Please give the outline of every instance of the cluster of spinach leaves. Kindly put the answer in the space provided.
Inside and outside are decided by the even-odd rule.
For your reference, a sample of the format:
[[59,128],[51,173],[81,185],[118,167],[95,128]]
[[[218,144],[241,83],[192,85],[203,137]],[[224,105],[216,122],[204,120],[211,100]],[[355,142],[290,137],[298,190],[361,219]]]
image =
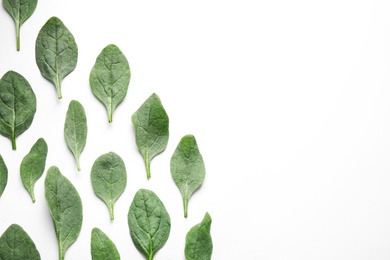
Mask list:
[[[45,180],[45,196],[54,226],[58,244],[59,260],[65,259],[66,250],[77,240],[82,226],[83,216],[83,208],[81,199],[75,187],[60,171],[56,166],[51,166],[47,172]],[[164,246],[168,239],[171,227],[171,219],[163,203],[153,191],[140,189],[135,195],[128,211],[128,222],[130,234],[136,248],[149,260]],[[62,98],[61,84],[63,79],[76,68],[78,56],[78,47],[72,34],[59,18],[53,17],[47,21],[38,34],[35,50],[37,65],[42,75],[56,87],[58,99]],[[27,80],[17,72],[9,71],[0,79],[0,133],[12,141],[12,149],[16,150],[16,138],[31,126],[36,110],[36,98],[33,90]],[[115,108],[125,99],[131,76],[129,64],[125,56],[116,45],[110,44],[104,48],[97,58],[94,66],[91,71],[89,80],[92,92],[107,109],[108,120],[111,124]],[[148,179],[151,178],[151,160],[166,149],[169,137],[169,118],[157,94],[153,93],[131,117],[134,128],[136,144],[143,158]],[[188,202],[192,195],[202,184],[205,178],[205,166],[194,135],[186,135],[181,140],[172,156],[170,164],[172,177],[182,195],[185,219],[188,215]],[[112,151],[97,158],[91,170],[91,182],[95,193],[109,207],[110,217],[114,221],[114,203],[126,189],[127,177],[124,161],[116,154]],[[65,141],[75,158],[78,171],[80,171],[80,155],[86,145],[87,135],[87,121],[84,107],[77,101],[71,100],[65,119],[64,133]],[[18,224],[12,224],[0,238],[0,259],[40,259],[40,255],[29,235]],[[35,203],[34,186],[44,172],[48,150],[45,139],[39,138],[21,163],[20,169],[21,181]],[[184,253],[187,260],[196,260],[211,259],[213,245],[210,234],[211,218],[207,212],[202,222],[194,226],[187,234]],[[120,259],[119,253],[115,245],[106,234],[98,228],[94,228],[91,233],[91,255],[93,260]],[[20,51],[20,26],[33,14],[38,0],[3,0],[3,5],[16,22],[17,50]],[[8,171],[5,163],[0,154],[0,197],[4,191],[8,178]]]

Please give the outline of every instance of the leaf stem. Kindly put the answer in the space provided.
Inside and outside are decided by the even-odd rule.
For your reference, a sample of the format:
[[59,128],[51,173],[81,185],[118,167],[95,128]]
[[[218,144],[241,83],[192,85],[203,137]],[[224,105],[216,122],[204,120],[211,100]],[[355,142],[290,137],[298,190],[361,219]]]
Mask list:
[[57,74],[56,80],[56,84],[55,84],[57,92],[58,98],[58,99],[62,99],[61,87],[61,83],[58,77],[58,76]]
[[77,170],[80,172],[81,170],[80,165],[79,156],[76,156],[75,160],[76,159]]
[[145,161],[145,165],[147,173],[147,179],[150,179],[151,178],[150,169],[150,160],[146,159]]
[[183,197],[184,214],[184,217],[187,218],[188,214],[188,199],[185,197]]
[[12,150],[16,150],[16,139],[15,134],[13,131],[11,138],[12,146]]
[[110,219],[113,220],[114,220],[114,206],[112,203],[109,207],[110,215]]
[[20,51],[20,24],[18,21],[16,24],[16,39],[17,51]]
[[35,195],[33,191],[31,191],[30,195],[32,199],[33,203],[37,202],[36,201]]

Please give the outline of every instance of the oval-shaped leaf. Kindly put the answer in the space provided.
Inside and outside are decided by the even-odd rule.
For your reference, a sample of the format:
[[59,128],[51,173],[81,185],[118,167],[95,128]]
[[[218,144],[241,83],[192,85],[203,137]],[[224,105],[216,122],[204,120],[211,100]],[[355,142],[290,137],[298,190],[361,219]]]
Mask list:
[[61,87],[62,80],[76,68],[78,56],[78,47],[72,34],[59,18],[55,17],[51,17],[41,29],[37,37],[35,50],[36,58],[36,62],[43,77],[52,83],[56,88],[59,100],[62,98]]
[[0,154],[0,197],[1,197],[4,191],[7,184],[8,178],[8,170],[2,156]]
[[20,168],[20,172],[22,181],[24,186],[29,193],[33,202],[35,203],[34,187],[36,183],[43,174],[45,166],[48,150],[47,144],[43,138],[39,138],[33,146],[29,152],[23,159]]
[[92,260],[120,260],[120,256],[118,251],[115,245],[106,234],[99,229],[94,227],[91,233],[91,250]]
[[167,145],[169,136],[169,118],[158,96],[154,92],[131,117],[135,132],[136,143],[139,150],[143,157],[147,173],[147,178],[151,178],[150,171],[150,162],[156,155],[164,151]]
[[91,71],[89,80],[92,91],[95,96],[107,109],[109,122],[111,123],[114,110],[124,99],[127,93],[131,74],[129,64],[125,56],[116,45],[110,44],[104,48],[97,58],[94,66]]
[[184,217],[187,217],[188,213],[188,202],[192,195],[202,184],[205,178],[205,167],[202,156],[199,151],[195,137],[192,135],[187,135],[182,138],[175,151],[171,159],[170,167],[172,176],[174,181],[178,187],[182,195],[184,210]]
[[39,253],[34,243],[28,234],[24,230],[23,228],[16,224],[12,224],[3,234],[0,238],[0,259],[9,260],[40,260],[41,258]]
[[140,189],[135,195],[128,213],[128,223],[132,240],[137,249],[149,260],[152,260],[157,251],[164,246],[169,236],[171,224],[170,221],[170,217],[164,205],[154,192],[144,189]]
[[209,214],[206,213],[204,218],[201,223],[198,224],[191,228],[189,232],[187,233],[186,237],[185,254],[186,260],[210,260],[212,255],[213,246],[212,239],[210,233],[210,228],[212,220]]
[[83,106],[77,100],[72,100],[69,105],[67,112],[66,117],[64,128],[64,134],[67,145],[73,154],[75,158],[78,171],[80,171],[80,164],[79,159],[80,155],[84,148],[86,144],[87,134],[88,131],[87,126],[87,121],[85,111]]
[[82,203],[79,195],[76,189],[68,179],[62,175],[57,167],[53,166],[49,168],[45,181],[45,196],[53,222],[57,239],[59,251],[59,259],[63,260],[67,250],[77,239],[81,229],[83,217],[82,208]]
[[111,221],[114,219],[114,205],[116,201],[121,195],[124,191],[127,183],[127,177],[125,165],[121,157],[113,152],[109,152],[97,158],[93,165],[91,172],[91,180],[94,192],[99,198],[103,200],[109,209]]
[[12,17],[14,19],[16,27],[16,33],[17,51],[21,50],[20,49],[20,28],[23,23],[32,15],[36,8],[37,4],[37,0],[3,0],[3,6]]
[[30,127],[36,112],[36,96],[27,80],[21,75],[13,71],[8,71],[2,78],[0,81],[0,134],[10,139],[12,143],[12,149],[16,151],[16,138]]

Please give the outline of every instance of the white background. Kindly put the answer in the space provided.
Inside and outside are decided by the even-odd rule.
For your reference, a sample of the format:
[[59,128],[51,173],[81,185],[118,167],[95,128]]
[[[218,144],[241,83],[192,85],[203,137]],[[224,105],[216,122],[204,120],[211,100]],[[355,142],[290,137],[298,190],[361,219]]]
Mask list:
[[[0,136],[0,152],[9,168],[9,182],[0,201],[0,235],[12,222],[21,225],[33,239],[44,260],[57,259],[57,246],[54,230],[44,196],[44,175],[36,184],[37,203],[32,203],[20,180],[19,163],[39,137],[45,137],[49,150],[46,168],[56,164],[65,176],[70,179],[80,193],[84,208],[84,220],[79,239],[67,250],[66,259],[90,259],[90,232],[93,227],[99,227],[114,241],[123,259],[144,259],[131,242],[127,224],[127,212],[136,191],[141,188],[151,189],[161,198],[171,216],[172,225],[170,238],[154,259],[184,259],[185,236],[189,228],[201,221],[206,211],[212,216],[213,260],[257,259],[262,260],[325,259],[339,260],[390,259],[390,3],[384,0],[276,1],[158,0],[144,1],[40,0],[35,13],[21,28],[21,52],[16,52],[14,22],[4,9],[0,7],[0,75],[12,69],[26,76],[37,96],[37,112],[31,128],[17,139],[18,151],[12,151],[10,141]],[[63,82],[63,100],[57,100],[54,87],[42,77],[35,63],[35,41],[40,28],[53,15],[59,17],[74,35],[79,48],[78,66]],[[88,80],[90,71],[99,52],[110,43],[116,44],[128,58],[132,75],[127,97],[114,113],[113,124],[108,124],[105,109],[92,94]],[[170,118],[170,137],[167,150],[153,160],[151,166],[152,180],[147,180],[142,158],[136,147],[130,117],[153,92],[159,95]],[[206,177],[203,187],[190,199],[188,219],[184,219],[180,194],[170,175],[170,158],[182,136],[190,133],[195,135],[206,165]],[[128,175],[128,186],[115,205],[115,220],[111,223],[106,205],[94,195],[90,181],[90,170],[95,158],[109,151],[114,151],[124,159]],[[80,101],[86,109],[89,130],[86,148],[81,156],[81,173],[77,172],[74,160],[64,141],[63,128],[67,107],[72,98]]]

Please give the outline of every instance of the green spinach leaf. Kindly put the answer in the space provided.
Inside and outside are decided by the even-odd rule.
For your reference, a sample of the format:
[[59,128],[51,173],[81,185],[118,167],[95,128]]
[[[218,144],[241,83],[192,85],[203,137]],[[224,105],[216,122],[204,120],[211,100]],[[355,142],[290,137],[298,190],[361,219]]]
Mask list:
[[174,181],[178,187],[182,195],[184,210],[184,217],[187,217],[188,213],[188,202],[192,195],[202,184],[205,178],[205,167],[202,156],[199,151],[195,137],[192,135],[187,135],[182,138],[175,151],[171,159],[171,173]]
[[12,143],[12,149],[16,151],[16,138],[30,127],[36,112],[36,96],[27,80],[21,75],[13,71],[9,71],[0,79],[0,134],[10,139]]
[[156,155],[164,151],[167,145],[169,136],[169,118],[158,96],[155,93],[150,96],[132,116],[132,122],[134,127],[137,146],[143,157],[147,173],[147,178],[151,178],[150,171],[150,162]]
[[23,228],[16,224],[12,224],[3,234],[0,238],[0,259],[5,260],[40,260],[41,258],[39,253],[34,243],[30,237]]
[[2,156],[0,154],[0,197],[1,197],[6,187],[8,179],[8,170]]
[[115,245],[106,234],[99,229],[98,228],[94,228],[91,233],[91,250],[92,260],[120,260],[120,256],[118,251]]
[[23,23],[32,15],[36,8],[37,4],[37,0],[3,0],[3,5],[7,12],[11,15],[15,22],[16,28],[16,33],[17,51],[21,50],[20,49],[20,28]]
[[186,260],[210,260],[212,255],[213,246],[212,239],[210,233],[210,228],[212,220],[209,214],[206,213],[204,218],[201,223],[198,224],[191,228],[189,232],[187,233],[186,237],[185,254]]
[[55,85],[59,99],[62,99],[61,86],[62,80],[76,68],[78,56],[78,47],[72,34],[59,18],[55,17],[51,17],[46,23],[39,32],[36,42],[35,52],[36,56],[36,62],[43,77]]
[[125,56],[116,45],[111,44],[104,48],[97,58],[94,66],[91,71],[89,81],[93,93],[96,97],[107,109],[109,122],[111,123],[114,110],[124,99],[127,93],[131,74],[129,64]]
[[124,191],[127,183],[127,177],[125,165],[121,157],[113,152],[109,152],[97,158],[93,165],[91,172],[91,178],[93,189],[95,193],[99,198],[103,200],[109,209],[110,215],[111,220],[114,220],[114,204]]
[[66,117],[64,129],[64,134],[67,145],[73,154],[75,158],[77,166],[78,171],[80,171],[80,164],[79,159],[80,155],[84,148],[86,144],[87,134],[88,131],[87,126],[87,121],[84,108],[78,101],[72,100],[69,105]]
[[59,169],[55,165],[49,168],[45,181],[45,196],[53,222],[57,239],[59,252],[59,259],[63,260],[65,256],[65,253],[70,246],[75,242],[80,232],[83,218],[82,207],[82,203],[79,195],[77,191],[70,181],[60,173]]
[[135,195],[128,213],[128,223],[131,237],[135,246],[148,260],[152,260],[157,251],[164,246],[169,236],[171,224],[170,221],[170,217],[164,205],[154,192],[144,189],[140,189]]
[[36,199],[35,200],[34,189],[35,184],[43,174],[45,166],[48,150],[47,144],[43,138],[39,138],[33,146],[30,151],[23,159],[20,168],[20,172],[22,181],[24,186],[29,193],[33,202],[35,203]]

